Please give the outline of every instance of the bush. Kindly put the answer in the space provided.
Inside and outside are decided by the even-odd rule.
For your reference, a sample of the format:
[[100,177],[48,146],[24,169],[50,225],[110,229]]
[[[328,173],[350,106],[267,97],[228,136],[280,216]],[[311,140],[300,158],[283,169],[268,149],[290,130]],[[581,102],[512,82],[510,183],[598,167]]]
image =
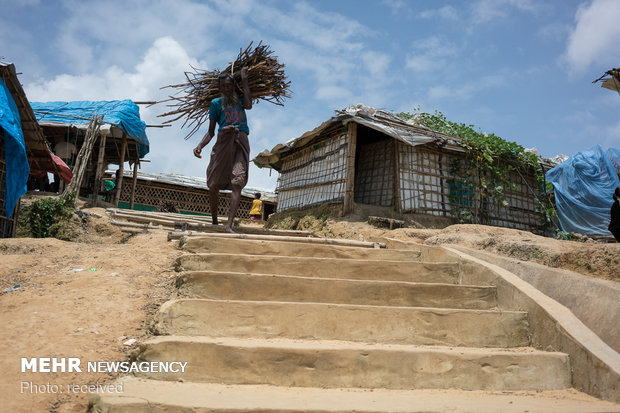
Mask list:
[[61,239],[67,239],[66,231],[75,208],[75,194],[71,193],[66,197],[52,197],[39,200],[34,202],[30,207],[28,221],[32,238],[38,238],[55,237]]

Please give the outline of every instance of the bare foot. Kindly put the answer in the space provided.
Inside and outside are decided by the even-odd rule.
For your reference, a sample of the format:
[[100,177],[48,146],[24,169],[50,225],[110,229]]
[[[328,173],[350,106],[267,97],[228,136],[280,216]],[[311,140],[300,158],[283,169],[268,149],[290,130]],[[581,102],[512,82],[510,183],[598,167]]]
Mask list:
[[219,224],[218,220],[212,220],[212,225],[216,226],[214,225],[219,225]]
[[234,232],[232,228],[233,227],[231,227],[227,225],[225,227],[225,231],[232,234],[236,234],[235,230]]

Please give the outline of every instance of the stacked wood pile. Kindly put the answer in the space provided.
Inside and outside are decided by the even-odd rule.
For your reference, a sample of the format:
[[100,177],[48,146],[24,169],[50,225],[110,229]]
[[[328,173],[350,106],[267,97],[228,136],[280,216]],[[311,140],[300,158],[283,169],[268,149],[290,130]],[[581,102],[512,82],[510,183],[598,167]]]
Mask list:
[[[124,228],[124,232],[145,232],[149,229],[162,229],[170,231],[184,231],[191,230],[195,232],[210,233],[225,232],[223,225],[211,225],[211,216],[201,216],[161,212],[141,211],[113,208],[106,209],[106,213],[114,219],[110,222],[114,225]],[[247,227],[238,226],[233,227],[236,232],[248,234],[263,234],[293,236],[303,236],[308,237],[313,235],[310,231],[276,230],[257,227]],[[218,218],[221,222],[226,223],[226,219]],[[118,220],[130,221],[124,222]]]
[[145,233],[150,229],[162,229],[170,231],[168,235],[168,240],[179,240],[183,242],[189,237],[212,236],[243,239],[277,241],[324,244],[371,248],[387,248],[385,243],[370,242],[341,239],[321,238],[313,237],[312,231],[286,230],[236,226],[232,228],[238,233],[234,234],[225,233],[223,225],[215,226],[211,224],[211,217],[159,212],[151,212],[109,208],[105,212],[113,218],[130,222],[123,222],[112,219],[111,224],[122,227],[123,232],[136,233],[140,232]]
[[284,70],[285,65],[279,62],[267,45],[260,44],[253,49],[251,43],[246,49],[240,52],[235,61],[231,63],[222,71],[216,69],[211,71],[192,68],[193,71],[185,72],[187,82],[180,84],[166,86],[161,89],[168,88],[176,89],[178,91],[168,99],[157,103],[170,102],[167,106],[173,109],[158,117],[173,117],[163,122],[165,124],[184,118],[183,127],[188,126],[191,131],[185,136],[186,140],[199,130],[202,125],[208,121],[209,109],[212,100],[220,96],[218,76],[223,72],[229,72],[233,77],[239,93],[241,95],[241,68],[248,67],[248,82],[253,101],[264,100],[282,106],[284,99],[290,97],[289,87],[291,82],[287,80]]

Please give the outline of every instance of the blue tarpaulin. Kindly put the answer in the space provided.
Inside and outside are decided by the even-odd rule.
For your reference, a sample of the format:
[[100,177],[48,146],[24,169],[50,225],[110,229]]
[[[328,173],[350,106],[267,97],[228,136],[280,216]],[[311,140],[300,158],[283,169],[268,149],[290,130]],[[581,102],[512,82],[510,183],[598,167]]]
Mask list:
[[0,77],[0,126],[3,130],[6,168],[6,184],[5,211],[1,211],[7,218],[11,217],[16,204],[19,199],[27,190],[27,183],[30,170],[26,152],[24,137],[22,131],[21,122],[18,109],[4,81]]
[[31,102],[31,105],[39,122],[57,122],[67,124],[82,124],[87,123],[92,117],[95,112],[99,115],[104,115],[104,121],[115,124],[131,138],[139,143],[139,155],[141,158],[149,152],[149,142],[145,131],[146,125],[140,118],[139,109],[137,105],[131,100],[118,100],[114,101],[83,101],[61,102]]
[[611,148],[604,152],[600,144],[589,149],[578,153],[546,173],[546,179],[553,184],[559,221],[563,231],[584,234],[598,234],[609,235],[608,226],[610,219],[610,209],[614,201],[612,195],[616,187],[620,186],[620,181],[618,175],[620,171],[620,150]]

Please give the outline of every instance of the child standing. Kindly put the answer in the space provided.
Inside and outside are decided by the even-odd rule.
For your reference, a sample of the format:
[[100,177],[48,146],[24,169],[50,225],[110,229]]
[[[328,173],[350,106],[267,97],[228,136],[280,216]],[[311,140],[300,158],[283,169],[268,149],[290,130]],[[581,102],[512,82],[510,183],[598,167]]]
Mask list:
[[261,193],[255,193],[255,199],[253,200],[252,207],[250,211],[250,219],[253,220],[262,220],[263,208],[262,201],[260,201],[261,195]]

